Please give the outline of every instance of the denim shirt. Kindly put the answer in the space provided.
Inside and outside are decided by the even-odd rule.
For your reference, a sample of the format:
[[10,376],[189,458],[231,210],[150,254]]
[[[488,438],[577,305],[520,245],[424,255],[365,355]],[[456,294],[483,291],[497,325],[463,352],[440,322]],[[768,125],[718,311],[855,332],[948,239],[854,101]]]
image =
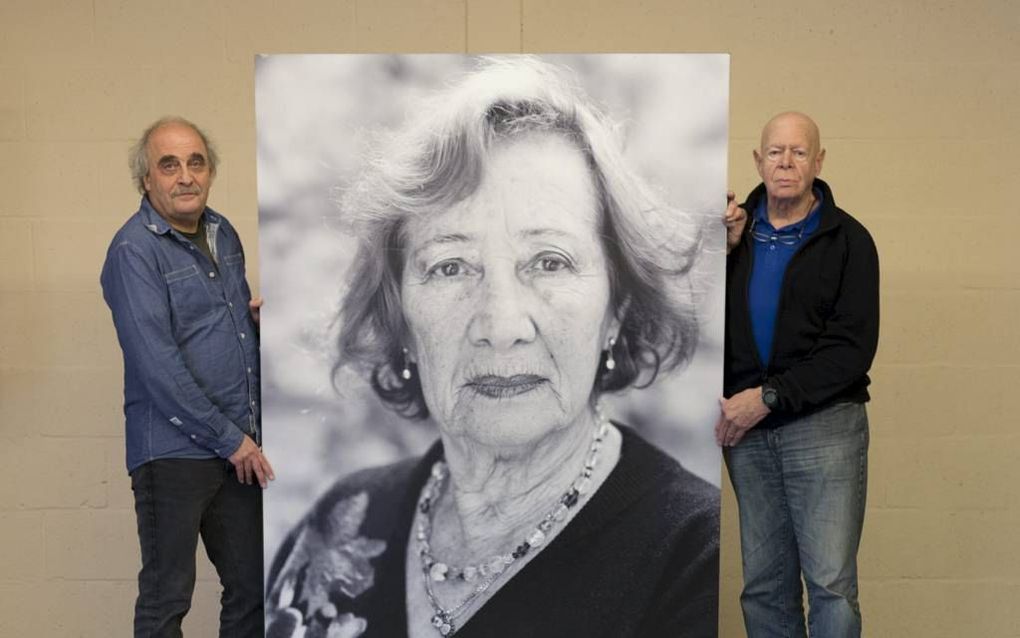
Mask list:
[[158,458],[227,458],[237,450],[246,434],[258,443],[260,439],[260,397],[258,332],[247,305],[252,295],[245,279],[244,253],[238,235],[226,219],[207,207],[204,213],[207,237],[215,265],[194,244],[167,224],[144,195],[139,209],[116,234],[108,250],[101,277],[104,299],[110,308],[124,357],[127,471]]

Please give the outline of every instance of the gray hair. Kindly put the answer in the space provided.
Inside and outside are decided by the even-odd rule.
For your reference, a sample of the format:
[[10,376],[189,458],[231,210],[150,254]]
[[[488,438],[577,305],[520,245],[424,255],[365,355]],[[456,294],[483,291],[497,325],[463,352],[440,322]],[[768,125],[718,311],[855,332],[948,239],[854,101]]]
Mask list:
[[191,128],[201,139],[207,150],[210,173],[215,176],[219,160],[215,147],[206,133],[191,121],[179,116],[166,116],[157,120],[144,130],[143,134],[130,148],[128,161],[132,179],[139,193],[144,195],[146,191],[144,181],[149,171],[147,149],[150,138],[154,132],[164,126],[171,124],[179,124]]
[[557,133],[574,143],[586,157],[598,195],[601,237],[609,260],[611,306],[622,324],[615,351],[616,367],[597,377],[593,394],[650,385],[659,373],[681,366],[690,359],[698,339],[698,322],[693,299],[667,294],[669,280],[687,279],[700,243],[700,232],[664,238],[660,221],[684,217],[682,213],[665,205],[624,160],[616,128],[561,68],[528,57],[488,61],[453,87],[433,97],[405,127],[380,146],[364,173],[343,195],[341,205],[361,243],[351,271],[351,283],[340,310],[339,359],[333,371],[349,364],[367,371],[372,388],[389,407],[410,418],[425,418],[429,413],[416,373],[407,381],[398,373],[407,365],[401,346],[407,334],[399,292],[404,260],[404,226],[407,218],[442,210],[472,194],[481,181],[490,148],[505,140],[531,132]]

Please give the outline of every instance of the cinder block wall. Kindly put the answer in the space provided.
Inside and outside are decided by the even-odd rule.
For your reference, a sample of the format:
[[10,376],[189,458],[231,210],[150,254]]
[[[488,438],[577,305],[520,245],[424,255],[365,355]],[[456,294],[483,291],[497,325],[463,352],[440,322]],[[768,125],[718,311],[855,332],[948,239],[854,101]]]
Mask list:
[[[812,113],[820,123],[829,153],[824,173],[841,203],[871,228],[879,246],[883,270],[881,351],[874,372],[871,490],[862,557],[862,598],[869,637],[1020,637],[1020,498],[1020,446],[1014,402],[1020,382],[1020,260],[1015,258],[1020,216],[1011,208],[1008,187],[1017,180],[1020,139],[1020,7],[1010,0],[821,2],[709,0],[308,0],[280,3],[263,0],[161,3],[144,0],[3,0],[0,4],[0,636],[129,636],[138,554],[129,484],[123,467],[119,348],[96,281],[108,240],[138,200],[125,169],[126,147],[150,120],[176,112],[209,127],[225,159],[210,203],[232,216],[255,264],[258,257],[252,59],[256,52],[501,51],[719,51],[732,53],[730,184],[742,194],[757,182],[750,158],[762,122],[773,112],[794,107]],[[734,501],[727,486],[724,501],[722,637],[743,636],[738,611],[739,565]],[[190,636],[215,636],[218,585],[205,564],[187,629]]]

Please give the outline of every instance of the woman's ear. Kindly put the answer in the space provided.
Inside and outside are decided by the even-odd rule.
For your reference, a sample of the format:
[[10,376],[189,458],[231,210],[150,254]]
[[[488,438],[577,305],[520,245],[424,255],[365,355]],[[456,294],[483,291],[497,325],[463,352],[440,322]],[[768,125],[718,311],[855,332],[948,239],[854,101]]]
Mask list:
[[629,308],[631,299],[628,294],[616,306],[607,326],[607,335],[618,338],[623,323]]
[[417,364],[417,345],[408,325],[406,319],[402,317],[399,328],[399,340],[405,359],[411,363]]

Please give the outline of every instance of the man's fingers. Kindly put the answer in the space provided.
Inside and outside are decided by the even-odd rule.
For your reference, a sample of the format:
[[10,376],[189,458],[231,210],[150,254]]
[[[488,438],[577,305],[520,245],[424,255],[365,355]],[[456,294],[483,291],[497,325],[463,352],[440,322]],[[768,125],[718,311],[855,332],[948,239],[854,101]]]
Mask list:
[[726,431],[728,423],[725,412],[726,403],[727,401],[725,397],[719,397],[720,409],[720,416],[715,427],[715,437],[717,444],[721,446],[724,445]]
[[722,445],[726,434],[727,426],[726,422],[725,417],[721,416],[715,427],[715,437],[718,445]]
[[249,484],[250,482],[248,462],[247,456],[241,461],[236,468],[238,477],[238,481],[243,484]]
[[726,422],[717,434],[717,443],[722,446],[729,445],[737,428],[730,422]]
[[733,227],[746,219],[746,213],[742,208],[732,205],[726,210],[725,222],[728,227]]
[[260,487],[264,489],[267,485],[267,483],[261,462],[260,455],[252,457],[251,467],[254,477],[257,481]]

